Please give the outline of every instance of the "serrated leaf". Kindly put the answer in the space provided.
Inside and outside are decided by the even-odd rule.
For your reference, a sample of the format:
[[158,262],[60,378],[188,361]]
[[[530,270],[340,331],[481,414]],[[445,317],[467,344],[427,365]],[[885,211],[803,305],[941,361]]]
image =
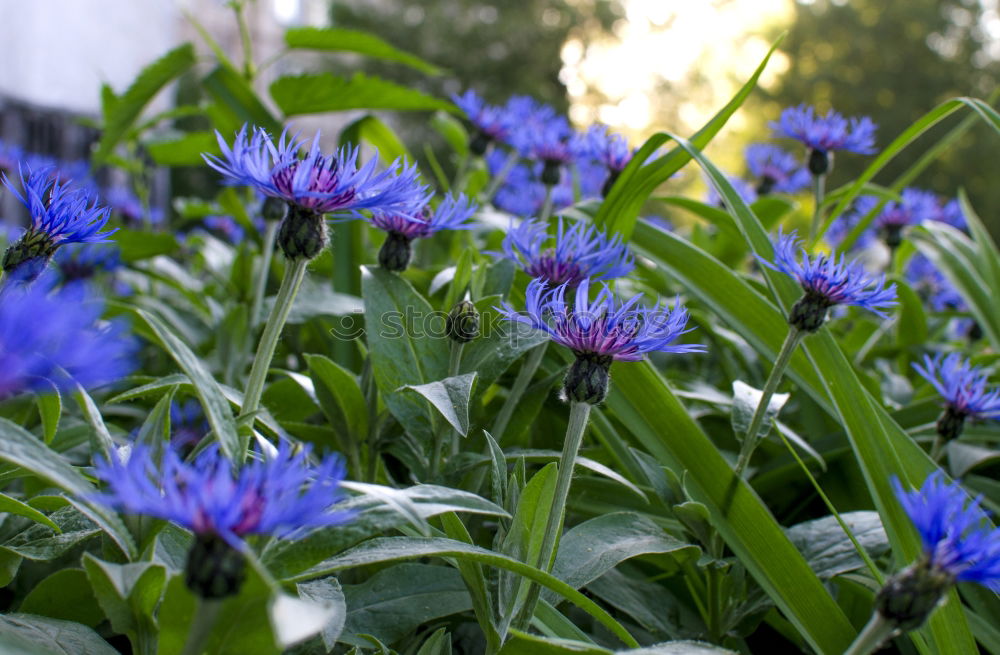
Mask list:
[[299,27],[288,29],[285,34],[285,41],[290,49],[306,49],[336,52],[352,52],[379,59],[400,63],[425,73],[435,75],[442,72],[440,68],[414,55],[398,49],[374,35],[362,31],[340,28]]
[[125,134],[139,117],[146,106],[159,91],[171,81],[189,69],[195,62],[195,53],[191,43],[186,43],[170,51],[142,70],[126,91],[116,98],[110,105],[104,122],[102,135],[92,159],[96,167],[102,165]]
[[454,111],[454,106],[450,103],[398,84],[356,72],[350,79],[327,73],[313,73],[278,78],[270,86],[271,97],[287,116],[358,109],[427,110]]
[[477,373],[473,372],[467,374],[451,377],[421,385],[406,385],[402,388],[414,391],[428,400],[451,426],[463,436],[467,435],[469,427],[469,405],[472,389],[476,379]]

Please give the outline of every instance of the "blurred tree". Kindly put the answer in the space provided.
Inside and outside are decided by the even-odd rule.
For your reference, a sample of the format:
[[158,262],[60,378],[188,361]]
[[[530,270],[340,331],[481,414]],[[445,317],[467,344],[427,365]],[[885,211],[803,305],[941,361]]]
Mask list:
[[[996,89],[1000,63],[1000,19],[996,0],[908,0],[902,3],[879,0],[799,0],[795,6],[795,15],[782,49],[789,55],[790,66],[771,96],[782,107],[807,102],[823,110],[831,106],[845,115],[869,115],[879,124],[878,145],[882,148],[916,120],[939,103],[953,97],[967,95],[986,98]],[[1000,195],[995,192],[992,167],[983,164],[995,160],[1000,149],[1000,136],[979,122],[918,179],[915,184],[952,196],[964,186],[980,216],[988,223],[995,237],[1000,235]],[[927,147],[969,113],[963,112],[935,128],[885,169],[876,180],[887,183],[906,170]],[[835,183],[856,175],[872,160],[867,157],[845,156],[838,159]],[[776,115],[779,107],[771,107],[767,113]]]
[[493,102],[502,102],[512,94],[529,94],[550,103],[560,110],[566,110],[568,103],[564,86],[559,79],[562,46],[571,32],[606,29],[622,15],[621,0],[379,0],[333,0],[331,12],[332,23],[336,26],[369,31],[446,69],[448,73],[438,78],[429,78],[395,67],[374,63],[363,65],[370,71],[440,95],[446,95],[473,87]]

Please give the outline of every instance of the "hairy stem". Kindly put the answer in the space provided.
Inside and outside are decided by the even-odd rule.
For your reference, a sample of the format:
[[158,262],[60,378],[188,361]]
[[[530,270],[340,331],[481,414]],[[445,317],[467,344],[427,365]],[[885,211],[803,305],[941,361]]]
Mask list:
[[181,655],[202,655],[205,651],[208,639],[219,615],[222,605],[222,600],[198,598],[196,602],[195,610],[183,651]]
[[826,174],[822,175],[813,175],[814,209],[810,230],[809,243],[811,244],[815,242],[819,229],[822,218],[822,207],[825,194],[825,184]]
[[844,655],[868,655],[878,649],[884,641],[895,633],[895,629],[877,610],[849,648],[845,651]]
[[275,240],[279,221],[268,221],[263,239],[262,250],[261,268],[257,276],[249,324],[254,327],[260,319],[267,282],[269,276]]

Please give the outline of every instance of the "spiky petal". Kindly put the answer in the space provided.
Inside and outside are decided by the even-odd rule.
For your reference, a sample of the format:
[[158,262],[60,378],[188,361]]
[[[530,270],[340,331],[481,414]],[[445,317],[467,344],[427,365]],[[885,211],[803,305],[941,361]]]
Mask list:
[[967,417],[975,419],[1000,419],[1000,389],[988,387],[987,374],[956,353],[945,356],[940,353],[933,358],[925,354],[922,367],[919,363],[912,366],[935,388],[949,407]]
[[550,238],[547,221],[526,220],[509,230],[503,242],[503,248],[507,257],[515,261],[530,276],[543,279],[552,287],[567,283],[572,288],[587,278],[606,280],[626,275],[634,269],[634,260],[628,249],[619,236],[609,237],[595,227],[580,221],[574,222],[567,228],[564,219],[560,216],[555,239]]
[[868,117],[855,117],[848,119],[831,109],[821,117],[813,107],[803,104],[797,107],[787,108],[782,113],[778,122],[771,122],[771,127],[776,130],[778,136],[784,136],[798,140],[809,148],[825,153],[837,150],[843,150],[863,154],[870,154],[874,152],[876,124]]

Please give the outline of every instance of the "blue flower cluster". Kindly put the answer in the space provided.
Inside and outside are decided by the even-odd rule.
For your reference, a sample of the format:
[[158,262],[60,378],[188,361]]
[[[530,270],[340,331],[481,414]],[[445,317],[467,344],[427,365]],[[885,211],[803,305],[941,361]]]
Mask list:
[[777,122],[772,122],[771,127],[776,131],[776,135],[795,139],[811,150],[827,153],[831,151],[841,150],[864,154],[872,154],[874,150],[876,125],[869,117],[852,118],[848,119],[831,109],[824,115],[819,115],[813,107],[803,104],[797,107],[785,109]]

